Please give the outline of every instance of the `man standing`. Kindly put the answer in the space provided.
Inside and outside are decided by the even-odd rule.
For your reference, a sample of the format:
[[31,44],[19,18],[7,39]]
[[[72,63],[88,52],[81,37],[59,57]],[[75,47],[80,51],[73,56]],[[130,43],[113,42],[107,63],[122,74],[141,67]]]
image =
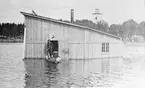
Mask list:
[[49,39],[48,38],[47,45],[47,53],[49,58],[52,57],[53,48],[53,44],[51,43]]

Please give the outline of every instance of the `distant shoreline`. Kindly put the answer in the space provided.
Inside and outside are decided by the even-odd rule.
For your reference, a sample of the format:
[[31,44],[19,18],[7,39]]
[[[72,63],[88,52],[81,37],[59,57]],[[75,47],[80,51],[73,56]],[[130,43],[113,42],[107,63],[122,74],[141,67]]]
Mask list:
[[23,39],[0,39],[0,43],[23,43]]

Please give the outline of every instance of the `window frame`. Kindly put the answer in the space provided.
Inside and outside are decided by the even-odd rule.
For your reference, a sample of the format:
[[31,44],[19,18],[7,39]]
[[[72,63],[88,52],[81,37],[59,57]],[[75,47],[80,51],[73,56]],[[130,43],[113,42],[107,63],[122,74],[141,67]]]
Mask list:
[[109,42],[102,42],[102,47],[101,48],[102,50],[100,51],[105,52],[109,52]]

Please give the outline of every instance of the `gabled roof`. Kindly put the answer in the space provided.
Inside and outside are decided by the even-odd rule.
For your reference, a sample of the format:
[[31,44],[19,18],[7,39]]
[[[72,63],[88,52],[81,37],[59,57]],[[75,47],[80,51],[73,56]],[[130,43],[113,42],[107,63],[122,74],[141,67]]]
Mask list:
[[104,32],[91,28],[79,25],[75,24],[62,21],[54,19],[51,18],[38,15],[30,14],[32,13],[20,12],[25,16],[27,16],[36,18],[40,19],[54,22],[59,23],[66,25],[77,27],[81,28],[86,29],[97,32],[101,34],[105,34],[104,35],[112,37],[120,40],[121,38],[117,36]]

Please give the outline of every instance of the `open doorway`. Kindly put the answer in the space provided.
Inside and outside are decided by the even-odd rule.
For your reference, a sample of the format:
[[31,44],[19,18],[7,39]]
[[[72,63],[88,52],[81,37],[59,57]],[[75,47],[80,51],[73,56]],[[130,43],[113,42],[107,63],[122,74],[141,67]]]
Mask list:
[[59,52],[58,49],[59,51],[58,47],[59,49],[58,42],[57,40],[51,40],[53,41],[49,41],[53,44],[52,52],[57,51],[59,54]]

